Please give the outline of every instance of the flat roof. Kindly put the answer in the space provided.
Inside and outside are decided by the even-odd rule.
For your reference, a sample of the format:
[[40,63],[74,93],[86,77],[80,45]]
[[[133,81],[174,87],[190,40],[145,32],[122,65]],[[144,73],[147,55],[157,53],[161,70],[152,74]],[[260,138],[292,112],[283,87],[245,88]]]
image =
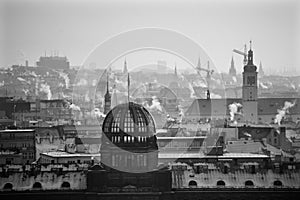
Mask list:
[[189,159],[194,158],[216,158],[221,159],[240,158],[269,158],[269,156],[261,154],[243,153],[226,153],[222,155],[219,156],[215,155],[206,155],[203,153],[181,153],[183,154],[175,153],[159,153],[158,158],[165,159],[169,158],[170,159],[176,159],[185,158]]
[[41,153],[41,155],[45,155],[46,156],[58,158],[59,157],[65,158],[70,157],[99,157],[100,155],[100,153],[89,154],[85,153],[72,153],[64,152],[57,151],[53,152]]
[[208,137],[206,136],[193,136],[179,137],[170,137],[166,136],[168,137],[160,136],[162,137],[158,136],[157,138],[158,140],[165,139],[173,139],[171,140],[176,139],[174,140],[182,139],[186,140],[191,139],[204,139]]
[[0,132],[4,132],[2,133],[9,132],[31,132],[36,130],[32,129],[6,129],[4,130],[0,130]]

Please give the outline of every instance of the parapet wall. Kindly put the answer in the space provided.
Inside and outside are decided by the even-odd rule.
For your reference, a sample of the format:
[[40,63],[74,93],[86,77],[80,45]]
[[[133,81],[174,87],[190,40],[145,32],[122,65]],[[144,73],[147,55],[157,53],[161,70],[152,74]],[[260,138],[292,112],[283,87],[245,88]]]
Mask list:
[[60,165],[55,166],[46,166],[35,169],[28,169],[28,165],[22,169],[17,168],[17,167],[5,169],[2,168],[0,174],[0,191],[14,190],[15,191],[38,190],[58,190],[62,189],[67,190],[86,190],[86,171],[82,167],[80,168],[72,166],[67,167],[63,167]]
[[218,187],[241,188],[295,188],[300,188],[300,175],[299,171],[290,171],[282,173],[275,173],[271,170],[267,170],[263,172],[250,173],[245,171],[237,171],[233,172],[225,173],[219,170],[210,170],[205,173],[201,173],[197,174],[190,166],[184,169],[180,169],[172,170],[172,188],[178,189],[183,188],[214,188]]

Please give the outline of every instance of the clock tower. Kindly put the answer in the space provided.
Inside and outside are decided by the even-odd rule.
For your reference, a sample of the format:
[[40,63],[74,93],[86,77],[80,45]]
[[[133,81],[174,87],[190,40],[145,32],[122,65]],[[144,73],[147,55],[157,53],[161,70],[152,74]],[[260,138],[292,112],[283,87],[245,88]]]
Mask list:
[[244,67],[243,76],[242,97],[243,105],[243,109],[244,121],[246,122],[253,123],[257,123],[258,114],[257,91],[257,68],[253,63],[253,53],[251,45],[251,40],[250,43],[250,49],[248,52],[248,61],[246,65]]

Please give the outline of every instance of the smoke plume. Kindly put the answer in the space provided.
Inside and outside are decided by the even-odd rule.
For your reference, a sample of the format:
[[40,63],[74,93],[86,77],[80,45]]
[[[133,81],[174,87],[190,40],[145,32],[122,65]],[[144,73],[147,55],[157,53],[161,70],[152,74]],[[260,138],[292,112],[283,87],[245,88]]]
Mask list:
[[292,103],[287,101],[284,103],[284,107],[282,109],[278,109],[277,112],[279,113],[275,116],[274,123],[280,125],[283,118],[285,117],[286,113],[289,113],[289,109],[293,107],[294,105],[295,107],[296,101],[295,101]]
[[81,110],[80,107],[74,104],[70,104],[69,107],[71,109],[74,111],[80,111]]
[[159,101],[158,102],[158,98],[155,96],[153,96],[152,99],[152,105],[148,108],[151,110],[156,110],[162,112],[162,110],[163,112],[162,107]]
[[47,99],[50,100],[51,100],[52,96],[51,89],[50,91],[50,86],[46,83],[42,83],[40,86],[40,92],[43,92],[47,94]]
[[230,120],[233,121],[234,121],[235,114],[241,114],[240,110],[239,112],[240,108],[242,108],[242,104],[234,102],[235,103],[233,103],[228,106],[230,111]]

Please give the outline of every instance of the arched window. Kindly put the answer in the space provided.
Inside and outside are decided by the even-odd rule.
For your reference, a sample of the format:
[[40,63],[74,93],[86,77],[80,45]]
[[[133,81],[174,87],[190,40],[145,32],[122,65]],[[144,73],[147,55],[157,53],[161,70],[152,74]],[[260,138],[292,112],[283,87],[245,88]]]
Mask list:
[[217,180],[217,186],[220,187],[225,187],[226,184],[225,183],[223,180],[219,180],[218,182]]
[[283,185],[281,181],[279,180],[275,180],[277,181],[274,181],[273,185],[276,187],[282,187]]
[[13,189],[13,185],[10,183],[6,183],[3,188],[5,190],[12,190]]
[[35,182],[32,187],[34,189],[42,189],[42,186],[40,182]]
[[190,187],[194,188],[197,187],[197,182],[193,180],[192,179],[189,183],[189,187]]
[[61,186],[62,189],[70,189],[70,183],[68,182],[63,182]]
[[253,181],[249,180],[248,179],[245,183],[245,186],[248,187],[253,187],[254,185]]

